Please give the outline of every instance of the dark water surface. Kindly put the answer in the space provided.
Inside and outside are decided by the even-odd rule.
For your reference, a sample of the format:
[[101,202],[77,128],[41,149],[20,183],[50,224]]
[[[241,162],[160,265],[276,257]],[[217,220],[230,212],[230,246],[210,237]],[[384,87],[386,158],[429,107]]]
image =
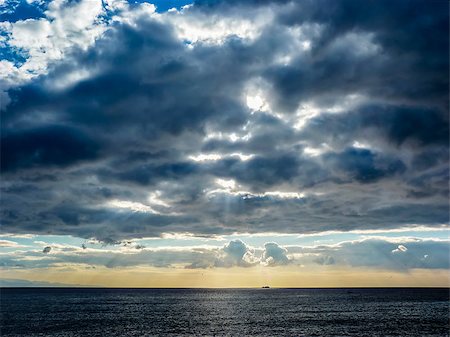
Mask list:
[[233,289],[113,289],[47,288],[2,288],[1,293],[1,336],[169,336],[388,336],[449,336],[449,289],[247,289],[243,290]]

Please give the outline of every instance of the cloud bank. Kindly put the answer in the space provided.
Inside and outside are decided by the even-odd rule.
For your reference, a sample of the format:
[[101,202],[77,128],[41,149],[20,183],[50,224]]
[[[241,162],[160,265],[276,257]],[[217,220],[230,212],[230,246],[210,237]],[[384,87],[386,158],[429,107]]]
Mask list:
[[[2,231],[6,233],[45,233],[94,238],[107,242],[179,232],[201,235],[268,232],[307,233],[332,230],[385,229],[418,225],[435,226],[448,223],[449,136],[448,123],[448,2],[412,2],[310,1],[199,1],[190,6],[160,13],[149,3],[131,5],[121,1],[54,1],[42,6],[38,16],[23,18],[10,16],[1,25],[0,47],[6,56],[0,63],[6,75],[0,80],[1,114]],[[245,245],[235,241],[221,251],[220,266],[254,264]],[[262,258],[267,265],[291,263],[284,248],[268,243]],[[340,257],[327,253],[331,258],[314,257],[323,264],[337,263]],[[397,259],[411,251],[409,245],[407,250],[394,253]],[[210,259],[198,261],[199,266],[210,265]]]
[[207,246],[181,247],[143,248],[136,245],[124,245],[118,249],[102,249],[89,246],[82,247],[42,242],[43,249],[30,248],[0,253],[0,266],[12,270],[44,268],[82,268],[89,269],[98,267],[121,268],[141,266],[163,268],[176,268],[199,269],[241,267],[239,268],[290,266],[301,272],[302,268],[318,268],[355,267],[406,272],[412,269],[450,269],[450,247],[449,240],[406,238],[394,238],[372,237],[329,245],[309,246],[292,245],[283,247],[274,242],[267,243],[262,247],[252,247],[239,240],[230,241],[222,247]]

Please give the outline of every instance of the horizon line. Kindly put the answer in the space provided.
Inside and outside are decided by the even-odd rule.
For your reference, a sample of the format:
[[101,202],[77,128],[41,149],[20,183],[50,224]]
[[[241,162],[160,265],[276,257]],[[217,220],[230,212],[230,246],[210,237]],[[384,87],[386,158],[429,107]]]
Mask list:
[[41,289],[120,289],[131,289],[166,290],[201,289],[217,289],[222,290],[231,289],[229,290],[238,289],[259,289],[263,290],[278,289],[339,289],[410,289],[448,289],[450,292],[450,286],[373,286],[375,287],[367,286],[343,287],[276,287],[264,288],[264,286],[258,287],[115,287],[93,286],[16,286],[0,286],[0,289],[32,289],[36,288]]

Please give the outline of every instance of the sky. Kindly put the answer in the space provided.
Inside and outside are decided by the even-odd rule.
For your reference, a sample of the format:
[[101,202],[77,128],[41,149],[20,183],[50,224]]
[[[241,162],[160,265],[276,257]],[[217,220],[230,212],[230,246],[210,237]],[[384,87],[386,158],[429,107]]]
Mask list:
[[450,285],[449,168],[449,5],[448,1],[270,0],[165,0],[152,1],[100,0],[0,0],[1,221],[0,234],[0,284],[22,286],[62,285],[124,287],[262,287],[443,286]]

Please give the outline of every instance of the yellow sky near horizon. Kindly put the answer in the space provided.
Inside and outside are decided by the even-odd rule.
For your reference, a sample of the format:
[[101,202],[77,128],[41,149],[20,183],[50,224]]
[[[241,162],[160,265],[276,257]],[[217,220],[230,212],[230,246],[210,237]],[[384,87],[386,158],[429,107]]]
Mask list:
[[373,287],[450,287],[450,271],[441,269],[412,269],[407,272],[361,268],[338,267],[330,268],[302,268],[291,266],[266,268],[262,267],[244,268],[239,267],[229,268],[194,269],[168,268],[150,268],[146,267],[128,268],[109,268],[101,267],[93,269],[84,269],[74,266],[59,269],[54,268],[31,270],[1,270],[1,277],[5,279],[18,279],[43,282],[61,283],[72,285],[116,287],[195,288],[258,288],[264,285],[268,285],[272,287]]

